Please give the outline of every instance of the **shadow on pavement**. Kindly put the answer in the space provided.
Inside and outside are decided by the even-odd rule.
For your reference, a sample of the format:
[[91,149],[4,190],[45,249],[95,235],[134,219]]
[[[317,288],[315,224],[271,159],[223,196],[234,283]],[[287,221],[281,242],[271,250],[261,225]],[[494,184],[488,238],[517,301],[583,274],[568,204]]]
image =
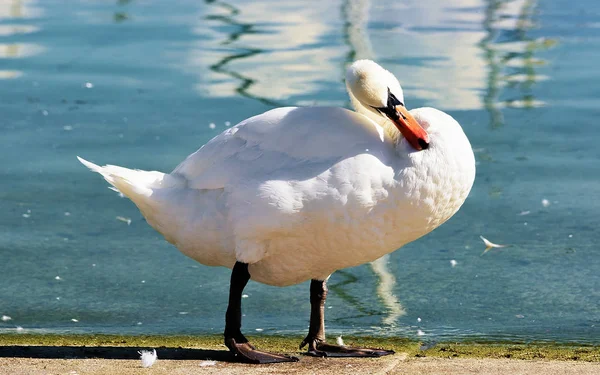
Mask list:
[[[149,349],[146,347],[120,347],[100,346],[96,347],[78,346],[0,346],[0,357],[48,358],[63,359],[88,358],[119,359],[139,359],[140,355],[137,351]],[[223,350],[214,350],[159,347],[155,348],[159,359],[187,360],[213,360],[227,362],[234,362],[234,357],[229,351]]]

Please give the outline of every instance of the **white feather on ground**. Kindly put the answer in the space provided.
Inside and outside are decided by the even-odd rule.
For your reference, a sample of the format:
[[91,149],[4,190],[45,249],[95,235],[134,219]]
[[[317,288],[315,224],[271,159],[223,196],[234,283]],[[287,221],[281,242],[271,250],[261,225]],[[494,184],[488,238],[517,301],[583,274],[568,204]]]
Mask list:
[[149,351],[144,350],[138,351],[142,363],[142,367],[147,368],[152,366],[157,359],[157,354],[155,348],[151,351],[147,350]]

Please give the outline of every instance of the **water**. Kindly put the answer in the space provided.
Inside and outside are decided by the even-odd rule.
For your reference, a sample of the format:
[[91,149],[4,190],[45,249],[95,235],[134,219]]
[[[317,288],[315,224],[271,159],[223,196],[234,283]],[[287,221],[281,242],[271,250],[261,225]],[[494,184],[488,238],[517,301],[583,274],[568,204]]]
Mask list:
[[[50,1],[4,0],[0,2],[0,105],[2,137],[0,179],[0,313],[13,319],[0,322],[0,332],[14,332],[18,325],[26,332],[64,332],[192,334],[218,333],[222,330],[228,287],[229,270],[202,266],[180,254],[147,225],[134,206],[106,188],[106,184],[75,161],[76,154],[97,162],[166,171],[228,126],[278,105],[349,105],[343,83],[344,65],[356,58],[374,58],[401,78],[408,107],[433,106],[449,112],[462,124],[475,149],[479,169],[473,191],[460,212],[438,230],[375,264],[345,270],[332,275],[326,315],[330,334],[391,335],[431,340],[468,338],[600,343],[600,255],[597,245],[600,206],[598,109],[600,89],[600,3],[595,1],[461,0],[448,7],[435,0],[393,2],[345,1],[323,2],[266,1],[116,1]],[[244,328],[248,332],[300,334],[307,329],[309,308],[307,283],[282,289],[250,283],[246,291]],[[495,249],[482,256],[484,246],[479,236],[512,247]]]

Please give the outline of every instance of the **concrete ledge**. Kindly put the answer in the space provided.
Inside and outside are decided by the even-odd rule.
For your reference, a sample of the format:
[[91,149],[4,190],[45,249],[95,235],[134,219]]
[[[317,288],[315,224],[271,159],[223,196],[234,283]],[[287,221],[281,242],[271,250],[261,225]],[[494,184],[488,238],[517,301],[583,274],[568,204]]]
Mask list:
[[[345,344],[392,349],[398,354],[377,359],[325,359],[303,356],[297,347],[302,337],[252,336],[251,341],[261,349],[300,356],[300,362],[271,365],[249,365],[235,363],[218,336],[141,336],[85,335],[0,334],[0,375],[11,374],[208,374],[264,374],[283,373],[306,374],[495,374],[600,374],[600,346],[562,345],[551,343],[451,343],[447,342],[424,346],[418,342],[397,338],[378,338],[344,337]],[[158,361],[150,368],[142,368],[137,350],[155,348],[158,354]]]

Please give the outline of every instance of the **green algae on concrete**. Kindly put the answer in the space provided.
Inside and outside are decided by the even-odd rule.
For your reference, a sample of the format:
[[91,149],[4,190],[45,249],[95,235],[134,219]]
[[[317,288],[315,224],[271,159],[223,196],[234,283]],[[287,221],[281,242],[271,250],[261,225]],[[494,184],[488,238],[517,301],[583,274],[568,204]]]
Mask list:
[[[464,342],[442,342],[426,348],[419,342],[401,338],[373,338],[344,336],[345,345],[391,349],[399,353],[406,353],[408,357],[463,358],[486,358],[556,360],[600,362],[600,346],[588,345],[546,343]],[[226,350],[220,335],[189,336],[143,336],[97,335],[21,334],[14,334],[0,334],[0,346],[73,346],[102,347],[106,346],[170,348],[181,348]],[[262,350],[294,354],[302,354],[297,345],[303,340],[301,336],[248,336],[252,343]]]

